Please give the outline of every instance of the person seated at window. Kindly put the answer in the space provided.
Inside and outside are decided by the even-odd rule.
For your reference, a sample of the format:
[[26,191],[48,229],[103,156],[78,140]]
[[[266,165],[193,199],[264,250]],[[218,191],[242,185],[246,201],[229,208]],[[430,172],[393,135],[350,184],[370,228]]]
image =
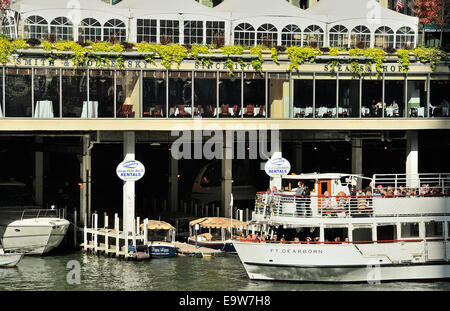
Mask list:
[[294,243],[299,243],[300,241],[298,237],[295,237],[294,239]]
[[310,236],[307,236],[306,238],[306,242],[309,244],[312,240]]
[[283,235],[280,240],[280,242],[285,242],[285,240],[284,235]]
[[272,240],[273,241],[277,241],[278,237],[277,238],[277,234],[274,234]]
[[394,99],[391,105],[391,107],[393,110],[394,116],[396,113],[397,115],[399,111],[399,107],[396,101]]
[[334,242],[339,243],[341,243],[341,241],[340,237],[335,237]]

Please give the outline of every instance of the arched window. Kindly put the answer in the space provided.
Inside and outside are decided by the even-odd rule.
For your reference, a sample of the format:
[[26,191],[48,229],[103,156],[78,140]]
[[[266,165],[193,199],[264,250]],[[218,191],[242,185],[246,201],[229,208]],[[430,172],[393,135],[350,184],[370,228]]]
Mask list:
[[48,23],[45,19],[40,16],[29,16],[24,22],[24,36],[25,38],[29,38],[46,39],[48,36]]
[[257,33],[257,45],[263,45],[269,47],[271,47],[277,45],[278,34],[278,30],[277,29],[274,25],[270,24],[263,24],[258,28]]
[[360,48],[362,49],[371,47],[370,46],[370,31],[366,26],[360,25],[352,29],[351,33],[350,34],[350,47],[353,48]]
[[102,30],[100,22],[93,18],[85,18],[80,22],[79,27],[79,40],[83,42],[91,41],[92,42],[101,41],[102,39],[102,35],[101,30]]
[[342,48],[348,46],[348,30],[345,26],[339,25],[335,25],[337,26],[332,27],[329,32],[329,46],[332,47]]
[[50,31],[51,35],[55,35],[55,39],[58,40],[64,40],[68,41],[73,40],[73,26],[71,21],[65,17],[57,17],[51,22]]
[[404,26],[406,27],[401,27],[396,33],[396,48],[404,48],[409,49],[414,47],[414,42],[415,34],[413,30],[409,27]]
[[306,46],[311,46],[317,48],[323,47],[324,37],[324,33],[322,28],[316,25],[310,25],[304,30],[303,39],[303,45]]
[[255,30],[252,25],[251,25],[247,23],[242,23],[240,24],[234,28],[234,43],[238,45],[247,46],[254,46],[255,44]]
[[104,32],[103,37],[103,41],[111,41],[111,39],[118,40],[116,41],[122,42],[126,40],[126,28],[125,23],[120,20],[116,19],[111,19],[104,24],[103,31]]
[[17,37],[16,30],[16,25],[15,20],[13,17],[9,17],[5,16],[2,18],[1,29],[1,33],[13,39]]
[[284,46],[301,46],[301,29],[297,26],[292,24],[285,26],[282,31],[281,44]]
[[392,29],[386,26],[380,26],[375,32],[375,40],[374,47],[376,48],[380,48],[385,49],[394,47],[394,33]]

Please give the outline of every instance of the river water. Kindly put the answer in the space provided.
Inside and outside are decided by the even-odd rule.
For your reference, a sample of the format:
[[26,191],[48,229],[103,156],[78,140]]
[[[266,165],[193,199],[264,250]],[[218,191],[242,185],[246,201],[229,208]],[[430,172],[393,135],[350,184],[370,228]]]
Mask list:
[[[390,282],[372,285],[368,284],[319,284],[284,282],[256,281],[249,280],[236,254],[222,257],[199,258],[187,257],[180,257],[137,262],[133,261],[128,261],[78,252],[67,253],[41,257],[25,256],[16,268],[0,269],[0,291],[25,290],[51,291],[56,290],[68,291],[91,290],[108,291],[113,290],[142,291],[227,291],[231,290],[268,291],[341,290],[373,290],[378,291],[417,290],[426,291],[431,290],[450,291],[450,282]],[[67,264],[74,260],[80,262],[80,284],[69,284],[66,277],[73,267],[67,269]]]

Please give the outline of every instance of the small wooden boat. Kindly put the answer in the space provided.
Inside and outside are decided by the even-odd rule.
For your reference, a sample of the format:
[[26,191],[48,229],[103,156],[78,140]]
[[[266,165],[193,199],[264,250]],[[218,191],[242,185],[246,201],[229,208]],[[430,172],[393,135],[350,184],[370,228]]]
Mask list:
[[162,258],[173,257],[177,255],[175,244],[175,233],[176,229],[172,225],[168,223],[163,221],[153,220],[148,220],[147,227],[146,229],[143,223],[139,226],[144,232],[144,234],[147,238],[147,244],[150,251],[150,256],[153,258]]
[[[219,250],[227,252],[236,252],[232,242],[233,232],[240,231],[247,227],[247,223],[235,219],[216,217],[206,217],[194,220],[189,223],[190,236],[187,241],[190,244]],[[209,231],[207,232],[200,232],[206,229]]]
[[0,247],[0,267],[15,267],[20,261],[23,257],[25,255],[21,253],[5,253]]

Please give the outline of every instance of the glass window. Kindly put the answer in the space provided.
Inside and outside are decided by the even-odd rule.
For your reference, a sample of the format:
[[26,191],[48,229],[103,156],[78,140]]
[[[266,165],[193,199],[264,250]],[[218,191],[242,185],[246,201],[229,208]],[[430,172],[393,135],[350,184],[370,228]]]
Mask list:
[[140,73],[139,71],[130,71],[132,70],[125,71],[121,70],[116,72],[117,77],[116,86],[116,117],[120,118],[121,117],[131,118],[140,116],[140,101],[141,97],[140,90],[140,83],[139,79]]
[[125,23],[118,19],[111,19],[104,24],[103,31],[104,32],[103,37],[103,41],[109,41],[113,42],[117,41],[122,42],[126,40],[126,27]]
[[330,74],[328,75],[316,75],[315,88],[315,101],[316,117],[323,118],[327,118],[336,117],[337,110],[336,107],[336,95],[337,79],[335,74]]
[[[89,112],[89,117],[107,117],[111,118],[114,117],[114,71],[110,70],[90,70],[89,83],[89,101],[92,102],[89,106],[93,106],[92,112]],[[88,116],[87,112],[85,116]],[[119,98],[116,100],[119,101]]]
[[348,30],[345,26],[339,25],[335,25],[337,26],[332,27],[329,32],[329,39],[330,47],[336,47],[343,48],[348,46]]
[[255,44],[255,30],[252,25],[251,25],[247,23],[242,23],[240,24],[234,28],[234,40],[235,44],[245,46],[254,46]]
[[63,101],[62,110],[62,116],[64,117],[77,118],[91,116],[95,116],[95,106],[92,104],[88,106],[86,102],[87,98],[87,70],[62,70],[62,97]]
[[435,117],[450,117],[450,91],[449,93],[450,85],[450,76],[446,75],[432,75],[430,83],[430,116]]
[[237,117],[241,106],[241,72],[235,72],[233,76],[228,73],[222,72],[224,73],[220,73],[219,88],[219,108],[214,115],[216,117],[218,112],[219,117]]
[[297,26],[292,24],[285,27],[284,27],[282,31],[281,44],[284,46],[301,46],[302,40],[301,33],[301,29]]
[[275,46],[277,45],[278,31],[276,27],[274,25],[270,24],[263,24],[258,28],[257,33],[257,45],[261,45],[269,47]]
[[[268,76],[268,103],[266,117],[279,118],[283,118],[288,116],[287,111],[285,111],[289,108],[290,98],[290,92],[289,73],[266,73]],[[312,94],[312,90],[312,89],[308,91]],[[260,113],[262,110],[260,108]]]
[[213,117],[217,103],[217,85],[216,87],[217,79],[216,81],[217,74],[214,72],[195,72],[194,75],[195,78],[194,83],[194,116],[209,117]]
[[179,21],[175,20],[160,20],[160,43],[163,44],[175,43],[179,43]]
[[380,241],[393,241],[397,240],[397,232],[396,225],[378,225],[377,228],[377,240]]
[[401,237],[404,238],[412,238],[419,237],[419,223],[402,223],[401,226]]
[[60,41],[69,41],[73,40],[73,26],[71,21],[65,17],[56,17],[51,23],[50,31],[51,35],[55,36],[55,40]]
[[293,113],[293,118],[309,118],[313,117],[313,74],[306,74],[304,75],[297,75],[293,76],[293,106],[294,104]]
[[5,117],[31,117],[32,115],[31,73],[31,69],[6,68],[5,101]]
[[399,49],[399,48],[406,49],[410,49],[414,48],[414,40],[415,34],[413,30],[409,27],[401,27],[396,33],[396,48]]
[[59,117],[59,104],[60,100],[59,96],[60,92],[59,87],[59,70],[53,69],[34,69],[34,115],[35,118],[48,118]]
[[386,106],[385,113],[385,117],[403,117],[405,110],[404,103],[405,83],[404,76],[385,76],[385,102]]
[[350,47],[353,48],[359,48],[363,49],[371,47],[370,46],[370,31],[366,26],[360,25],[352,29],[350,36]]
[[201,21],[184,21],[184,43],[187,44],[202,44],[203,42],[203,22]]
[[14,18],[12,17],[3,16],[1,24],[1,33],[13,39],[17,38],[16,27],[16,23]]
[[28,38],[47,39],[49,30],[48,27],[48,23],[45,19],[40,16],[29,16],[24,22],[24,38]]
[[244,109],[243,111],[244,117],[254,117],[258,116],[260,111],[263,115],[260,116],[265,116],[265,77],[257,73],[244,73]]
[[359,78],[354,79],[354,76],[340,75],[339,78],[339,98],[338,117],[359,117],[359,102],[360,86],[360,82]]
[[143,71],[143,117],[167,117],[166,106],[166,71]]
[[224,46],[225,42],[225,22],[221,21],[207,21],[206,24],[206,44],[212,44],[217,46],[215,47],[220,47]]
[[[362,84],[362,92],[361,115],[363,117],[382,117],[383,113],[383,107],[382,92],[383,82],[381,78],[378,78],[374,75],[367,75],[363,77]],[[386,104],[383,105],[386,106]]]
[[318,48],[323,47],[324,37],[324,33],[321,27],[320,27],[316,25],[310,25],[304,30],[303,39],[303,46],[310,46],[316,48]]
[[374,47],[377,48],[386,49],[395,47],[394,46],[394,33],[392,29],[388,27],[384,26],[378,28],[375,32],[375,38]]
[[425,236],[428,237],[443,237],[443,226],[444,222],[440,222],[433,221],[429,222],[425,222]]
[[427,97],[427,84],[426,77],[420,77],[411,75],[406,78],[408,79],[407,86],[407,97],[408,113],[407,111],[409,117],[426,117]]
[[96,19],[90,18],[86,18],[81,21],[79,27],[79,40],[83,42],[85,42],[89,41],[94,42],[101,41],[102,39],[102,31],[101,24]]
[[365,242],[372,241],[373,237],[372,236],[372,228],[354,228],[353,231],[353,241],[358,242]]
[[169,117],[192,117],[192,75],[190,71],[169,71]]
[[138,43],[142,42],[155,43],[157,42],[157,20],[151,19],[137,19],[137,41]]

